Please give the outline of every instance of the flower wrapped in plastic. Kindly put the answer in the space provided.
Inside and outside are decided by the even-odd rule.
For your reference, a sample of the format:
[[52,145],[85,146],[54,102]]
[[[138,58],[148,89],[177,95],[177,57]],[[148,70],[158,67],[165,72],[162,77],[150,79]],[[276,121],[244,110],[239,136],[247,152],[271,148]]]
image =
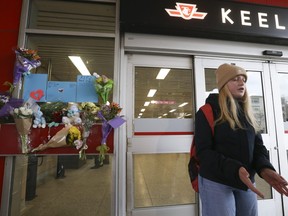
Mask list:
[[115,128],[116,128],[122,125],[125,121],[120,115],[119,115],[122,109],[123,108],[120,108],[119,104],[113,102],[110,104],[108,103],[101,106],[100,110],[98,112],[98,116],[102,121],[102,134],[101,145],[96,148],[97,151],[99,151],[99,159],[100,165],[103,165],[103,162],[105,158],[105,154],[111,149],[107,146],[107,140],[108,136],[114,127]]
[[12,112],[14,108],[16,108],[20,107],[23,103],[23,99],[17,99],[12,97],[13,87],[12,83],[8,82],[6,82],[3,84],[10,87],[9,91],[4,92],[0,92],[0,123],[11,123],[15,121],[11,115],[11,111]]
[[80,106],[81,112],[81,116],[83,128],[83,134],[82,134],[84,139],[88,137],[90,133],[90,131],[92,127],[96,122],[98,120],[97,113],[99,111],[99,107],[98,107],[92,102],[82,102]]
[[103,104],[106,104],[107,102],[112,89],[113,89],[113,84],[114,84],[113,80],[109,79],[107,76],[103,75],[101,75],[101,76],[96,73],[92,73],[94,74],[92,75],[96,77],[95,86],[94,84],[97,94],[101,97]]
[[83,143],[81,135],[81,132],[77,126],[74,126],[70,124],[63,128],[54,135],[47,143],[43,143],[38,146],[39,147],[33,148],[31,152],[43,151],[49,148],[70,147],[75,147],[78,151],[79,149],[79,156],[82,160],[86,158],[85,151],[88,147]]
[[30,139],[29,135],[30,131],[32,125],[33,113],[32,109],[28,108],[24,106],[22,106],[18,108],[15,108],[12,112],[16,126],[17,131],[19,135],[19,141],[21,146],[21,150],[23,154],[27,154],[30,150]]
[[17,48],[16,50],[15,48],[16,60],[14,66],[14,71],[13,76],[14,74],[13,80],[13,84],[16,90],[16,96],[19,96],[22,84],[22,80],[21,77],[30,73],[31,69],[39,67],[41,64],[39,55],[38,55],[36,50],[27,49],[23,48]]

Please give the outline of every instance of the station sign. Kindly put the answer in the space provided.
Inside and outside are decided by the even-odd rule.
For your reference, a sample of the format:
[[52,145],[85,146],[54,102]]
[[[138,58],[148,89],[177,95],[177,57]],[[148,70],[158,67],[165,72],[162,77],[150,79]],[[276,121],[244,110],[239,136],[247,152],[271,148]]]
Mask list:
[[284,8],[230,1],[210,0],[147,0],[143,1],[137,0],[121,0],[120,18],[121,30],[124,32],[130,32],[154,34],[176,35],[181,36],[194,36],[218,39],[228,39],[246,41],[252,41],[274,43],[280,43],[287,42],[288,36],[288,8]]

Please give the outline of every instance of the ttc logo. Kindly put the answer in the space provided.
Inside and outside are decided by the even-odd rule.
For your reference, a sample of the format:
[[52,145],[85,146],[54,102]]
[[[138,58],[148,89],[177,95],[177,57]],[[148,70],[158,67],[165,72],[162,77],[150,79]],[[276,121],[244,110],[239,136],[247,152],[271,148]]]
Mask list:
[[165,9],[170,16],[175,17],[181,17],[186,20],[195,19],[204,19],[207,14],[208,13],[202,12],[197,12],[197,8],[195,4],[178,3],[177,1],[175,8],[176,8],[176,10],[172,9]]

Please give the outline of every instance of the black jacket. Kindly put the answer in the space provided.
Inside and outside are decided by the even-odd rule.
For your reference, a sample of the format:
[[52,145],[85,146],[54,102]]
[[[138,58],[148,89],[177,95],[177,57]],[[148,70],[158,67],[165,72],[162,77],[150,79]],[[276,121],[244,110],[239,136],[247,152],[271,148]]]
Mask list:
[[[255,171],[259,174],[261,169],[266,168],[274,169],[272,165],[269,161],[269,156],[266,147],[264,146],[261,134],[256,134],[250,124],[249,125],[244,116],[240,114],[239,117],[241,122],[244,122],[245,129],[239,129],[234,130],[230,128],[228,122],[218,124],[214,126],[214,137],[212,134],[211,129],[202,111],[200,110],[196,113],[195,124],[195,133],[196,153],[200,161],[200,169],[199,173],[203,177],[216,182],[244,190],[247,190],[247,186],[241,182],[238,171],[241,166],[245,167],[250,174],[251,181],[254,182]],[[206,100],[212,107],[215,121],[220,114],[220,108],[218,102],[218,94],[210,94]]]

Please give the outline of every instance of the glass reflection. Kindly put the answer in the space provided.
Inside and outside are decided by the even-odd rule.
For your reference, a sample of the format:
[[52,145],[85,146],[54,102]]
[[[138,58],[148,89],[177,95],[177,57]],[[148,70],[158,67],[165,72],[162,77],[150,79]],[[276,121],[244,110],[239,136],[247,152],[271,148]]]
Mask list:
[[279,84],[281,96],[282,109],[283,115],[283,120],[285,133],[288,133],[288,91],[287,87],[288,79],[288,74],[286,73],[279,73]]
[[[135,103],[134,114],[135,118],[177,118],[181,119],[186,118],[192,118],[191,114],[193,113],[192,94],[192,75],[191,70],[179,69],[172,68],[164,79],[156,79],[157,76],[161,68],[155,67],[135,67]],[[154,90],[154,94],[148,95],[150,90]]]
[[190,156],[189,154],[138,154],[133,156],[134,172],[134,208],[160,206],[190,204],[196,202],[196,195],[191,185],[187,170],[187,166]]

